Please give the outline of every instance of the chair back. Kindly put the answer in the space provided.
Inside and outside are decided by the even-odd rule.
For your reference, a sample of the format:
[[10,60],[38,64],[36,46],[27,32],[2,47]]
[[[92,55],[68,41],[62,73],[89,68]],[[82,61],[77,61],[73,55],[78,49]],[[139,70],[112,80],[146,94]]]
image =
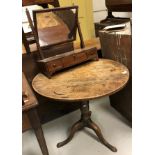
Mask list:
[[22,0],[22,6],[36,5],[40,5],[44,8],[48,8],[46,7],[48,3],[49,4],[50,4],[54,6],[55,7],[59,7],[60,5],[59,6],[59,1],[57,0]]
[[132,0],[105,0],[105,3],[107,8],[109,12],[131,12],[132,10]]
[[[29,27],[29,24],[27,22],[27,18],[25,23],[23,23],[22,32],[22,41],[25,47],[27,54],[30,54],[30,44],[32,44],[36,42],[33,35],[32,31]],[[53,5],[55,7],[59,7],[60,5],[58,0],[22,0],[22,5],[23,7],[30,6],[35,6],[35,5],[39,6],[43,8],[48,8],[48,4]],[[24,15],[23,16],[24,18]],[[25,18],[24,19],[25,21]]]

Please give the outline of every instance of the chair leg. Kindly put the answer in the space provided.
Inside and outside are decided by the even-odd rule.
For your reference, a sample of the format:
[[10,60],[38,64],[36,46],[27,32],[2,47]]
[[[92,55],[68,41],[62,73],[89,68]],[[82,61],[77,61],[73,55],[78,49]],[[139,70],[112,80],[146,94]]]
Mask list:
[[38,114],[35,108],[32,109],[27,112],[31,125],[34,130],[36,136],[40,147],[43,155],[49,155],[46,143],[43,132],[40,122],[38,115]]
[[30,51],[30,48],[27,40],[23,29],[22,27],[22,41],[26,50],[26,53],[28,54],[32,53]]

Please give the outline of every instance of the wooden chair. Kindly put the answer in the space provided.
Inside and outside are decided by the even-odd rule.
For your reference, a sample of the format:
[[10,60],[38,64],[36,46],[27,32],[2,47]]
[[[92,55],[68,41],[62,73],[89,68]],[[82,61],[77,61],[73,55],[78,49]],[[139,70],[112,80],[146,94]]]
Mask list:
[[[54,6],[55,7],[59,7],[60,5],[59,6],[59,1],[57,0],[22,0],[22,4],[23,8],[24,6],[37,5],[38,5],[44,8],[48,8],[48,4],[50,4]],[[30,54],[30,45],[36,42],[34,36],[32,32],[24,32],[23,26],[22,28],[22,41],[25,47],[27,53]]]
[[131,12],[132,10],[132,0],[105,0],[105,4],[107,8],[107,17],[99,22],[95,23],[95,29],[96,33],[95,31],[97,38],[99,35],[99,31],[104,29],[107,26],[115,25],[120,24],[122,24],[130,21],[130,18],[124,17],[117,17],[113,16],[112,12]]
[[60,46],[64,44],[70,43],[76,40],[76,36],[77,30],[78,30],[80,38],[80,44],[82,49],[84,46],[84,44],[82,35],[79,23],[78,22],[78,6],[69,6],[71,7],[54,8],[50,9],[36,10],[33,11],[33,19],[32,19],[28,10],[26,10],[27,17],[29,22],[35,38],[40,59],[42,59],[59,54],[61,53],[55,53],[51,48],[55,46]]
[[118,18],[119,17],[114,17],[112,14],[112,12],[131,12],[132,10],[132,0],[116,0],[118,1],[114,0],[105,0],[105,2],[107,9],[108,13],[107,18],[101,21],[101,23],[107,22],[111,23],[110,22],[109,20],[113,20],[112,22],[114,21],[117,25],[117,23],[119,24],[125,22],[127,22],[131,19],[127,18],[120,17]]
[[43,133],[43,132],[38,115],[36,108],[38,106],[38,102],[32,91],[24,74],[23,72],[22,74],[22,109],[23,113],[27,113],[29,119],[32,127],[33,128],[39,144],[43,155],[49,155],[47,147]]
[[57,0],[22,0],[22,6],[36,5],[39,5],[43,7],[44,8],[48,8],[48,4],[50,4],[54,6],[55,7],[59,7],[60,5],[59,6],[59,1]]

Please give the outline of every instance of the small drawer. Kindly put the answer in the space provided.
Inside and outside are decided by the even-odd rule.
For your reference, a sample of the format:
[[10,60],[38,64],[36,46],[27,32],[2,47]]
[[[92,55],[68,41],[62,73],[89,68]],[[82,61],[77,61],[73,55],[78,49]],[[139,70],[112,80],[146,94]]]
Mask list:
[[88,57],[89,61],[91,59],[98,59],[98,56],[94,54],[95,55],[89,55]]
[[47,72],[52,73],[54,72],[54,69],[50,64],[49,62],[47,65],[46,63],[46,68]]
[[75,61],[74,56],[72,55],[70,56],[69,56],[62,58],[63,65],[64,67],[68,67],[74,65]]
[[87,51],[87,54],[88,56],[95,55],[98,53],[96,51]]
[[[59,60],[53,60],[50,62],[49,62],[48,66],[49,64],[50,69],[56,71],[62,69],[63,68],[63,64],[61,60],[62,59],[57,59]],[[52,69],[52,68],[53,68],[54,69]]]
[[78,64],[78,62],[82,62],[86,60],[87,60],[87,56],[86,53],[78,53],[75,55],[75,59]]

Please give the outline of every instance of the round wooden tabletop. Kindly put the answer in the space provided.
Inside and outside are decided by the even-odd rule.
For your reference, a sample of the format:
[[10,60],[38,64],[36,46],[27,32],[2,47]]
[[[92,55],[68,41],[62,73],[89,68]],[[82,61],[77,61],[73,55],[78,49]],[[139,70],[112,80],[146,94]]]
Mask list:
[[55,74],[49,79],[44,75],[40,73],[36,75],[32,82],[32,86],[37,93],[41,95],[55,100],[68,101],[74,101],[87,100],[94,99],[99,97],[108,96],[115,93],[123,88],[126,84],[129,78],[129,72],[127,68],[123,65],[115,61],[110,60],[106,59],[99,59],[99,61],[90,61],[72,68]]

